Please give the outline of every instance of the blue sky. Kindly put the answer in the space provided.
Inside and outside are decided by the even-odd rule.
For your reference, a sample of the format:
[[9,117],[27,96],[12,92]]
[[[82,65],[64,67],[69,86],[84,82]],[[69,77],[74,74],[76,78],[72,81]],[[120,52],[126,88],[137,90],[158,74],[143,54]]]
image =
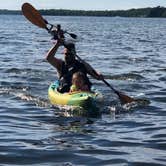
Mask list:
[[67,9],[86,10],[114,10],[123,9],[140,8],[149,7],[162,6],[166,7],[166,0],[0,0],[0,9],[13,9],[19,10],[24,2],[28,2],[32,4],[35,8],[40,9]]

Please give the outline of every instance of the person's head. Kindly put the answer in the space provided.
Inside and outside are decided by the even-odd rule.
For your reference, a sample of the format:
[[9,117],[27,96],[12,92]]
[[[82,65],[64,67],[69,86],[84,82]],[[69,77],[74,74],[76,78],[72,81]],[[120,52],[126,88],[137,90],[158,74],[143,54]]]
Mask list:
[[60,30],[61,29],[61,25],[59,24],[57,24],[57,30]]
[[76,86],[76,87],[80,87],[84,85],[85,83],[85,74],[81,72],[77,72],[73,74],[72,79],[72,84]]
[[69,65],[73,63],[74,63],[75,59],[75,53],[76,55],[75,46],[73,43],[69,43],[64,45],[65,46],[64,51],[64,59],[66,64]]

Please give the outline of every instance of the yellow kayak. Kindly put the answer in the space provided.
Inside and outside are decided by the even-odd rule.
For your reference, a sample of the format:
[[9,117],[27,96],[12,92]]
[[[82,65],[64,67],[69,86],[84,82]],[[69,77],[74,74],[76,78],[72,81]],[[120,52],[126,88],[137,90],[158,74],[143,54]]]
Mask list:
[[52,105],[59,105],[63,106],[67,105],[69,106],[80,107],[84,109],[86,113],[90,111],[91,113],[96,112],[94,113],[99,112],[99,108],[98,106],[99,100],[100,102],[102,98],[102,94],[98,92],[87,92],[81,91],[69,93],[62,93],[58,92],[57,87],[58,89],[59,83],[60,82],[56,81],[50,85],[48,91],[48,96],[50,101]]

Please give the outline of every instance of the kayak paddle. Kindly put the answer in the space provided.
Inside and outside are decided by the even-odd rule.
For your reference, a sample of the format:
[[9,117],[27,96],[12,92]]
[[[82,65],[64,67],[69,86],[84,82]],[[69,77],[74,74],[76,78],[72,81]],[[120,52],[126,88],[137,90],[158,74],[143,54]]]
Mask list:
[[[76,39],[77,37],[77,35],[72,33],[70,33],[66,31],[63,32],[66,33],[70,35],[73,39]],[[44,22],[52,27],[50,28],[52,29],[53,27],[57,27],[55,25],[51,24],[45,19],[44,18]]]
[[[35,9],[32,5],[28,3],[24,3],[22,6],[22,12],[25,17],[33,24],[41,28],[46,29],[50,34],[53,27],[57,27],[55,25],[48,23],[48,21],[42,17],[42,16],[37,9]],[[72,33],[70,33],[66,31],[63,32],[69,34],[72,38],[76,39],[77,37],[77,35]],[[48,25],[52,26],[49,28],[46,26]]]

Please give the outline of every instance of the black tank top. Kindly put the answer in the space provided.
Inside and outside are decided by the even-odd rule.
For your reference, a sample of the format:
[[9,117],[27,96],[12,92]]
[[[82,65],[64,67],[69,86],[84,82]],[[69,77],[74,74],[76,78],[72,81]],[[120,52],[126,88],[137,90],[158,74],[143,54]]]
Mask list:
[[60,82],[59,91],[63,93],[66,92],[68,92],[70,89],[71,84],[72,86],[72,75],[76,72],[81,72],[85,74],[86,83],[89,87],[90,90],[92,83],[90,82],[88,77],[87,76],[87,71],[84,65],[85,64],[83,64],[77,60],[75,60],[75,63],[71,66],[70,67],[65,64],[65,62],[63,62],[61,72],[60,72],[61,74],[59,78]]

